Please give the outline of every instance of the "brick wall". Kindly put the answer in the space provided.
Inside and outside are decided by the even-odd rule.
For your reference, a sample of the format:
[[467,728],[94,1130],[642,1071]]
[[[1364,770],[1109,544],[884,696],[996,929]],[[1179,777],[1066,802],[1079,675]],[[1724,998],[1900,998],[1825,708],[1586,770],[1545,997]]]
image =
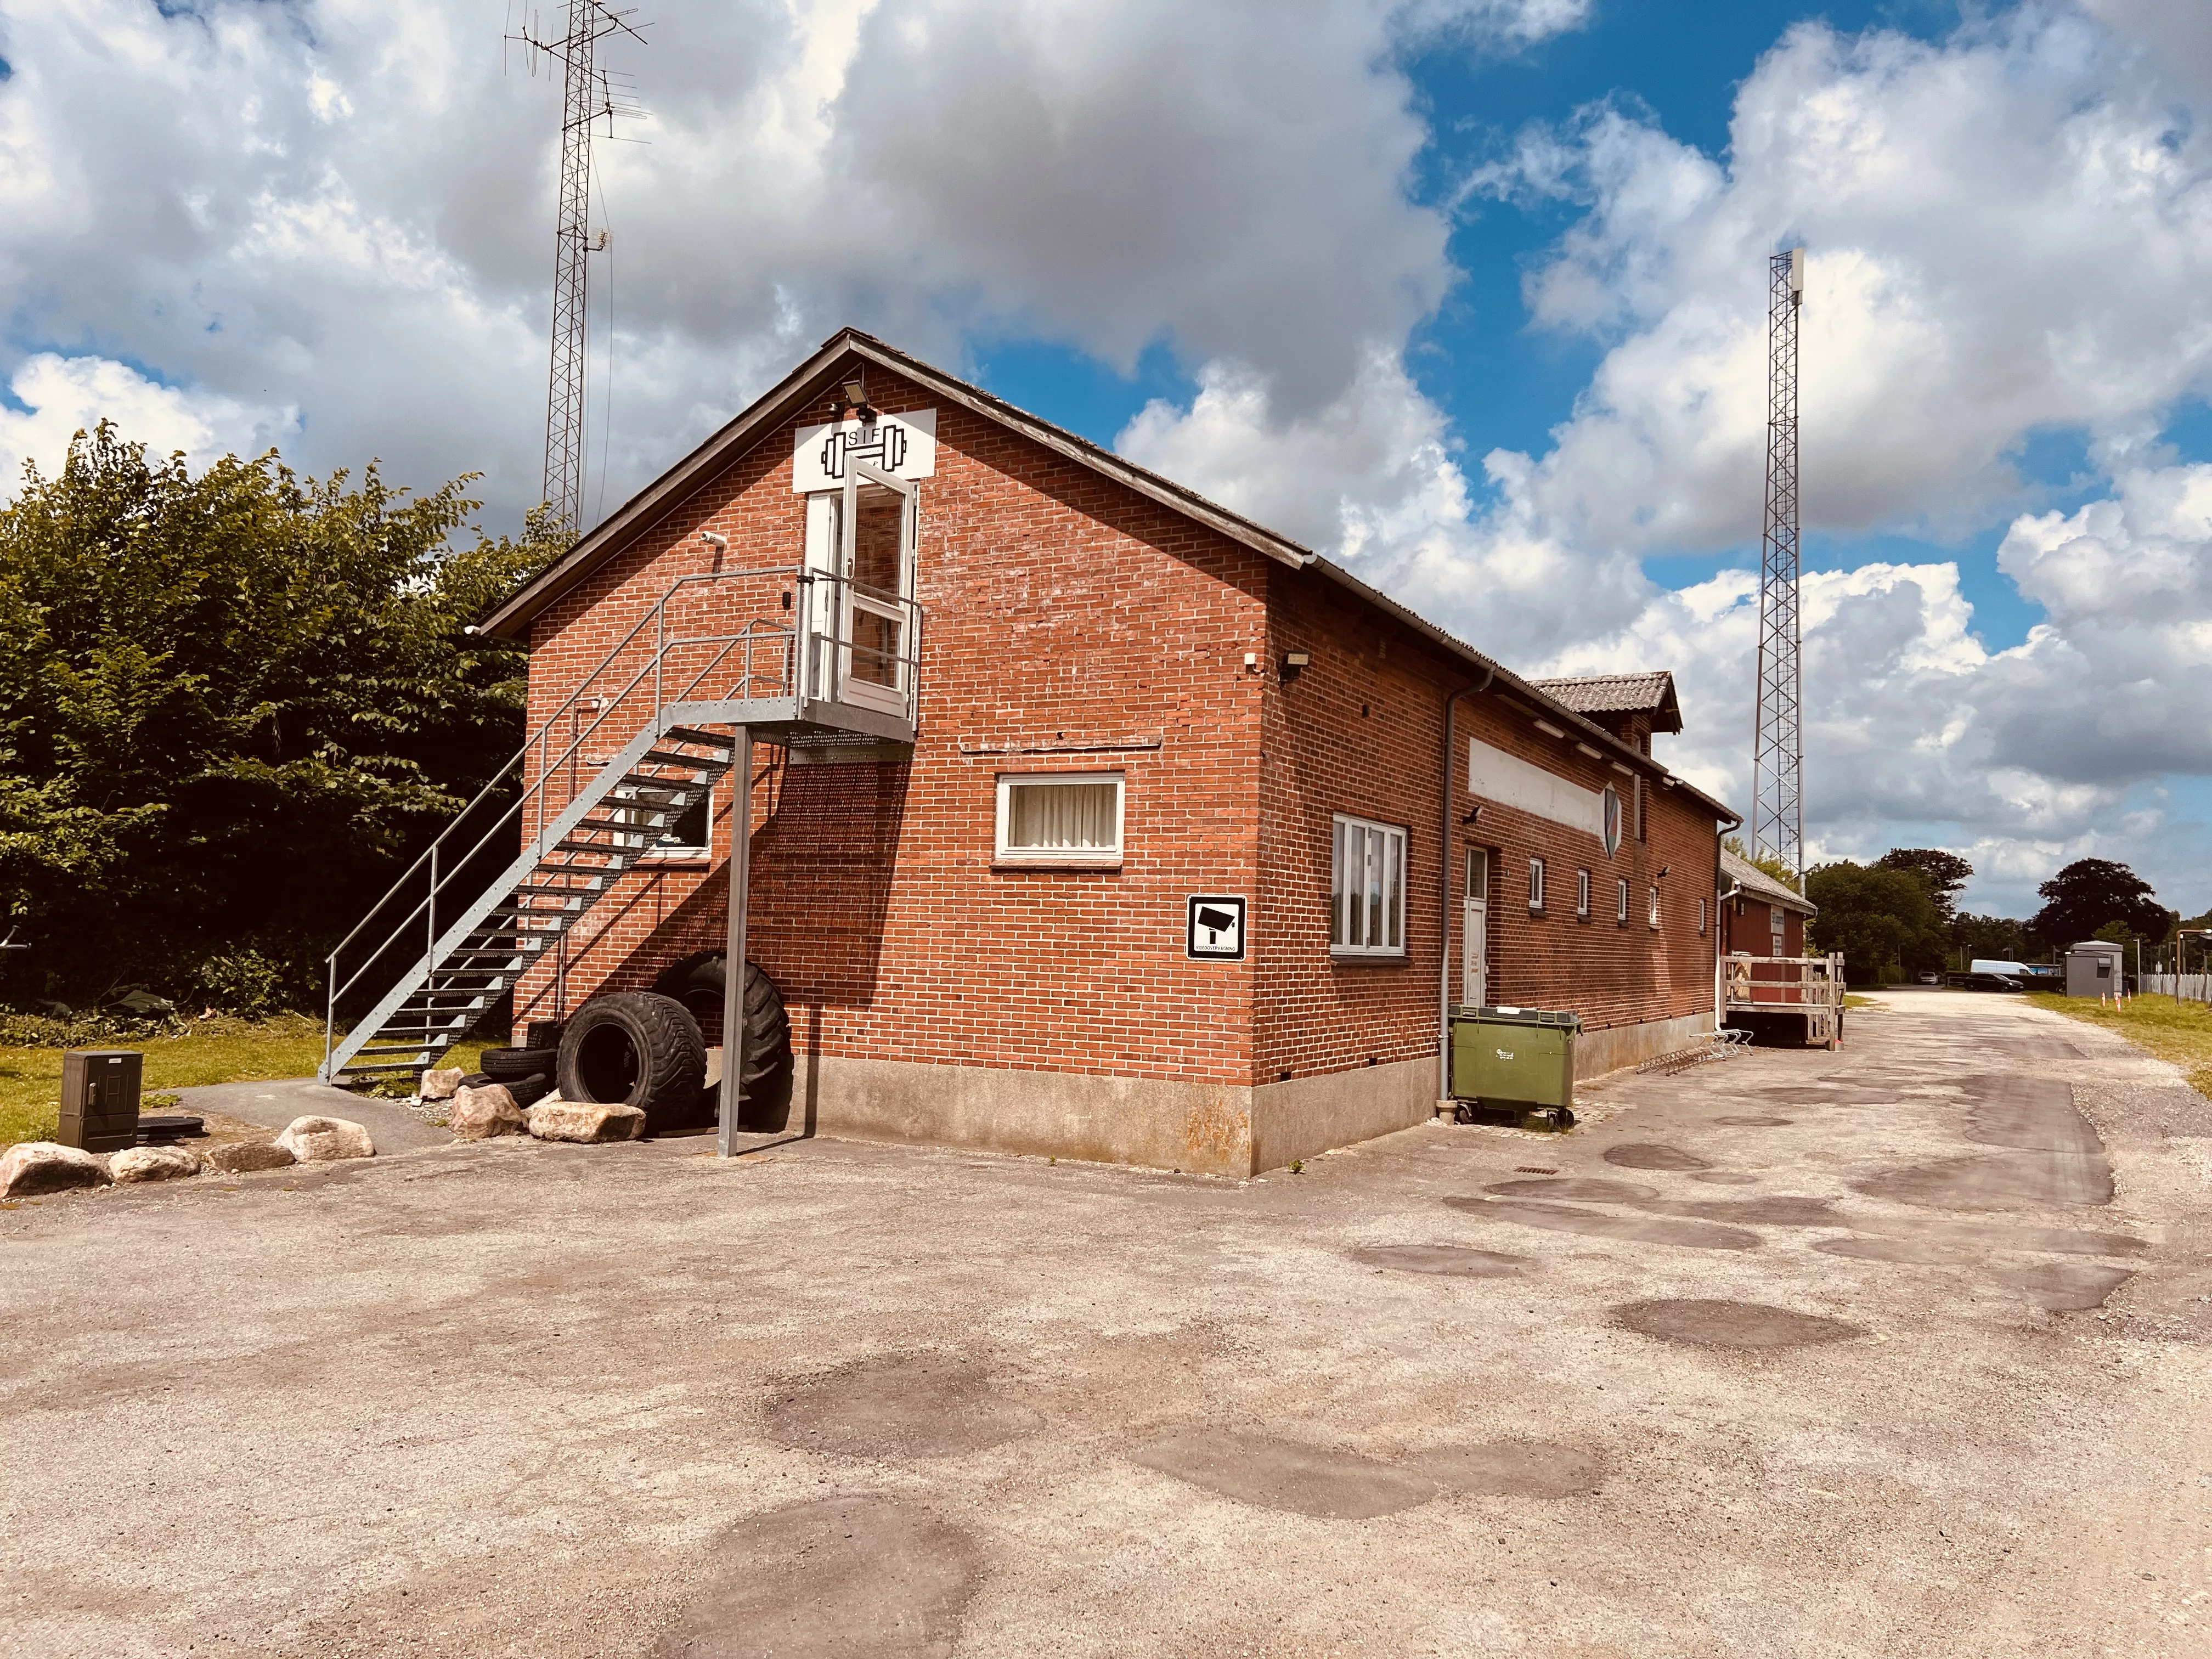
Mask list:
[[[1263,558],[1048,450],[877,370],[872,399],[888,412],[938,409],[938,471],[921,483],[918,597],[924,608],[920,736],[911,764],[792,766],[777,749],[757,747],[750,951],[783,986],[800,1050],[824,1055],[1249,1083],[1250,966],[1186,960],[1183,901],[1193,891],[1250,891],[1256,876],[1261,677],[1244,671],[1243,653],[1265,649]],[[711,568],[702,528],[728,537],[728,569],[796,566],[803,556],[803,500],[789,489],[795,426],[834,418],[826,399],[672,509],[659,527],[536,620],[530,685],[533,726],[574,690],[587,670],[678,575]],[[720,799],[711,865],[637,871],[577,929],[568,981],[569,1006],[601,987],[641,987],[678,956],[723,940],[728,794]],[[1125,859],[1119,871],[994,869],[996,776],[1001,772],[1111,771],[1127,775]],[[550,1010],[550,968],[525,980],[518,1017]],[[754,605],[774,617],[781,590],[764,578]],[[609,753],[636,722],[610,722]]]
[[[1636,838],[1633,777],[1544,732],[1496,690],[1461,699],[1455,722],[1451,840],[1443,859],[1444,699],[1480,677],[1384,614],[1363,605],[1317,573],[1270,572],[1272,650],[1266,744],[1256,1065],[1265,1080],[1339,1071],[1436,1053],[1445,890],[1451,894],[1451,1001],[1460,1000],[1464,853],[1472,846],[1489,851],[1488,985],[1492,1003],[1577,1010],[1589,1030],[1693,1015],[1712,1008],[1715,819],[1680,790],[1646,785],[1644,840]],[[1331,957],[1328,913],[1334,816],[1340,812],[1403,826],[1408,832],[1407,951],[1402,959]],[[1486,802],[1475,825],[1468,826],[1467,738],[1474,737],[1595,791],[1613,783],[1625,802],[1623,844],[1610,860],[1596,837],[1516,809]],[[1540,916],[1527,906],[1529,858],[1547,860],[1547,905]],[[1575,915],[1575,875],[1583,868],[1593,875],[1589,918]],[[1285,651],[1307,651],[1312,664],[1285,683],[1278,666]],[[1630,881],[1630,921],[1617,922],[1616,880]],[[1649,923],[1649,893],[1660,888],[1660,927]],[[1707,900],[1707,930],[1698,931],[1698,900]]]

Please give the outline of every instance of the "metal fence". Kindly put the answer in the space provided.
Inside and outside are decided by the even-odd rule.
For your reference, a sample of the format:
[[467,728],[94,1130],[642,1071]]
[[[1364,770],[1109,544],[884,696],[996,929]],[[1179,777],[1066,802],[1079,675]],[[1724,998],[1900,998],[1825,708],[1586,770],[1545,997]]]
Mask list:
[[2137,978],[2138,993],[2176,997],[2180,1000],[2212,1004],[2212,974],[2172,975],[2144,974]]

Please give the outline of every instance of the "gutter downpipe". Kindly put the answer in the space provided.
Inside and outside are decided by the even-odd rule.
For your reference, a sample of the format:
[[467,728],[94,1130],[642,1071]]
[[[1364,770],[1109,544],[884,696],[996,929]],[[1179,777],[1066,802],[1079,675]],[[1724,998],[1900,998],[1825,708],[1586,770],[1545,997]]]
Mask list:
[[1440,868],[1441,927],[1440,939],[1438,1103],[1450,1100],[1450,991],[1452,897],[1450,892],[1453,857],[1454,803],[1451,785],[1455,774],[1456,702],[1486,690],[1494,680],[1497,670],[1493,664],[1481,682],[1451,694],[1446,700],[1442,797],[1442,836],[1440,841]]
[[1713,888],[1716,896],[1711,938],[1713,957],[1712,968],[1713,1007],[1716,1032],[1721,1029],[1726,1014],[1723,993],[1723,939],[1724,925],[1722,914],[1727,901],[1718,896],[1723,890],[1721,856],[1724,837],[1740,830],[1744,820],[1739,816],[1725,824],[1716,824],[1714,844]]

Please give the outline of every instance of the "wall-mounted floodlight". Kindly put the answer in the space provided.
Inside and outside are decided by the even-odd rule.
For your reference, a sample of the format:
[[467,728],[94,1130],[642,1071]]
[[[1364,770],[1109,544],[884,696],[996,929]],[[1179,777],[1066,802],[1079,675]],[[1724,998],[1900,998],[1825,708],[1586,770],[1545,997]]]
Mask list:
[[1280,664],[1280,678],[1286,683],[1295,679],[1299,673],[1311,665],[1311,653],[1305,651],[1291,651],[1285,653]]
[[1790,290],[1793,303],[1802,303],[1804,283],[1804,248],[1801,246],[1790,250]]
[[1662,865],[1656,873],[1656,879],[1663,880],[1669,875],[1670,866]]

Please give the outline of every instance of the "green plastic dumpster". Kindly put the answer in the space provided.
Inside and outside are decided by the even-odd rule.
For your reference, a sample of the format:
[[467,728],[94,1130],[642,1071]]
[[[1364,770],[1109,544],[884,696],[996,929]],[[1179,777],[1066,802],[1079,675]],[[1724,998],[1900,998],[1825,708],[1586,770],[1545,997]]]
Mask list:
[[1452,1094],[1455,1099],[1493,1104],[1566,1109],[1572,1108],[1576,1042],[1581,1028],[1578,1013],[1516,1007],[1468,1007],[1455,1009],[1452,1022]]

